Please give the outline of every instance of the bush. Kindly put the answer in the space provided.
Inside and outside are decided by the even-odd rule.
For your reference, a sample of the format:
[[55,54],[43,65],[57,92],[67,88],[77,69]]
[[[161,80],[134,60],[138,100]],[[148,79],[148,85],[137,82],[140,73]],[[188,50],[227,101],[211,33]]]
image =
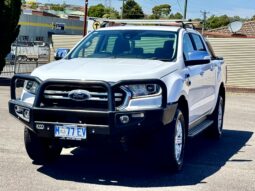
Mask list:
[[11,50],[11,45],[15,40],[17,37],[19,33],[20,26],[18,25],[19,19],[21,12],[21,0],[1,0],[0,3],[0,27],[1,25],[0,34],[0,72],[2,71],[4,66],[5,66],[5,58],[7,55]]

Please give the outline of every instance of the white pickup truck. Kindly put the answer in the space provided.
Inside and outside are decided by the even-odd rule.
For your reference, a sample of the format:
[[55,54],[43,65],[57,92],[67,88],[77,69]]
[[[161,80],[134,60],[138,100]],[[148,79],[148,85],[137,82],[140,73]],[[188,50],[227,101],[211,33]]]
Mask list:
[[[128,145],[134,137],[140,141],[147,137],[152,141],[152,149],[160,162],[158,163],[177,171],[182,168],[186,141],[187,137],[192,137],[207,129],[209,134],[218,139],[222,134],[225,99],[225,65],[222,58],[216,57],[209,43],[196,30],[183,26],[124,26],[104,28],[90,33],[83,39],[62,59],[40,67],[34,70],[31,75],[15,75],[12,80],[11,89],[11,99],[9,103],[9,112],[26,125],[24,133],[26,150],[31,159],[38,163],[45,163],[59,156],[63,147],[85,145],[92,143],[110,143]],[[20,92],[16,89],[22,89],[20,96],[16,95]]]

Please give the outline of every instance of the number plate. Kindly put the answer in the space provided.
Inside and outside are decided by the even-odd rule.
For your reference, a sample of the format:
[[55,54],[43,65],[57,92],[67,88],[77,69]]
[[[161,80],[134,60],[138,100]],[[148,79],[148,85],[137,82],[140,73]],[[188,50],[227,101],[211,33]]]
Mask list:
[[86,139],[87,134],[86,127],[80,127],[76,125],[55,125],[54,131],[55,137],[70,139],[78,140],[85,139]]

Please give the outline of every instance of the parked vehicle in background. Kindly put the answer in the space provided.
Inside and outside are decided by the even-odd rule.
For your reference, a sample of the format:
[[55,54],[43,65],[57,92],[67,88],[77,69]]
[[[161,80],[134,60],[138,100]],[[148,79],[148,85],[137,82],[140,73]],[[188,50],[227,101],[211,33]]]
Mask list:
[[50,53],[50,50],[48,46],[45,42],[39,41],[36,41],[32,42],[17,42],[12,45],[11,50],[12,54],[16,55],[17,59],[17,61],[36,61],[41,57],[48,57]]
[[[10,113],[21,121],[25,126],[25,144],[27,152],[31,159],[39,163],[46,163],[59,156],[63,147],[108,143],[115,145],[120,145],[127,148],[133,140],[147,141],[151,147],[152,155],[157,157],[157,164],[177,171],[182,169],[186,142],[188,137],[193,137],[205,130],[214,138],[220,138],[222,133],[225,99],[225,67],[224,60],[214,55],[204,39],[197,31],[188,27],[183,23],[178,26],[174,26],[126,26],[105,28],[92,32],[87,36],[61,60],[39,67],[32,72],[31,76],[17,75],[12,79],[11,92],[11,99],[9,103]],[[23,91],[19,97],[16,92],[17,87]]]

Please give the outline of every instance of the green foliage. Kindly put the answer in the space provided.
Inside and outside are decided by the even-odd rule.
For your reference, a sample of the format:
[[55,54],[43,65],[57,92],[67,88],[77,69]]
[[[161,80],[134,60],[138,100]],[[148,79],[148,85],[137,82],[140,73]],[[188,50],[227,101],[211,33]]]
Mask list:
[[157,19],[161,18],[163,16],[167,17],[170,13],[171,11],[171,5],[167,4],[161,4],[163,5],[159,5],[152,8],[153,17]]
[[35,2],[31,2],[30,5],[31,9],[37,9],[38,7],[37,3]]
[[105,7],[104,5],[100,4],[97,5],[88,7],[90,8],[88,10],[88,15],[91,17],[108,18],[111,19],[119,19],[120,17],[119,12],[112,8]]
[[88,12],[88,16],[93,17],[97,17],[102,18],[105,13],[105,9],[104,5],[100,4],[93,6],[91,6],[89,7]]
[[169,19],[182,19],[183,17],[184,16],[180,13],[178,12],[175,14],[171,14],[169,17]]
[[7,55],[11,50],[11,45],[15,40],[17,37],[19,33],[20,26],[18,25],[19,19],[21,12],[21,0],[1,0],[0,3],[0,26],[5,26],[0,29],[0,71],[2,71],[4,66],[5,66],[5,58]]
[[226,15],[218,16],[212,15],[211,18],[210,16],[206,22],[206,28],[208,29],[212,29],[222,27],[227,25],[231,22],[229,17]]
[[57,4],[53,4],[52,6],[51,4],[51,9],[55,11],[64,11],[65,7],[63,5]]
[[120,17],[119,12],[112,8],[106,8],[105,7],[104,12],[103,18],[114,19],[119,19]]
[[158,17],[156,15],[152,14],[153,15],[149,15],[148,18],[149,19],[158,19]]
[[141,7],[136,1],[132,0],[127,0],[124,5],[123,10],[123,18],[126,19],[139,19],[144,18],[144,14],[142,9]]
[[23,0],[21,1],[23,6],[24,5],[26,4],[26,0]]
[[255,15],[251,17],[251,20],[255,21]]

